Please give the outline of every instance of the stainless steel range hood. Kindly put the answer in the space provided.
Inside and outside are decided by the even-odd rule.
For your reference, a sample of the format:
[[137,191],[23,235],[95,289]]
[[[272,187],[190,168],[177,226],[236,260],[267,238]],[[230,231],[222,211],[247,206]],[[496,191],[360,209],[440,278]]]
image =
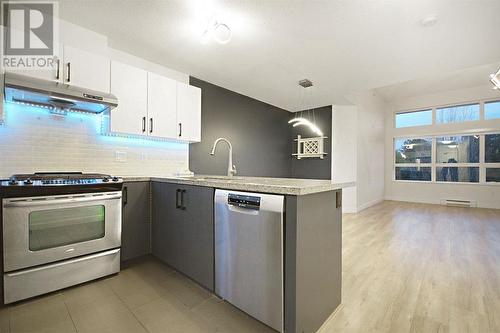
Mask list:
[[10,72],[5,73],[4,91],[5,101],[44,107],[60,112],[74,111],[96,113],[100,113],[104,111],[112,109],[118,105],[118,100],[114,95],[107,93],[99,92],[62,83],[35,78]]

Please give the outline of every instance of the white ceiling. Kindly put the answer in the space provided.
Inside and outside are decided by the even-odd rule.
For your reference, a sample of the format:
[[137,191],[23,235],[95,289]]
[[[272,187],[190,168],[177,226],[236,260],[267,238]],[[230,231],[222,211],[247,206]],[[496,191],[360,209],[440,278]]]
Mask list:
[[493,90],[493,85],[489,81],[489,75],[497,72],[500,67],[500,62],[491,64],[474,67],[447,73],[436,73],[427,77],[417,79],[406,82],[379,88],[376,89],[377,94],[383,98],[388,103],[417,96],[428,95],[450,90],[456,90],[482,86],[491,87]]
[[[500,61],[500,18],[500,0],[401,0],[261,1],[225,1],[191,0],[181,1],[153,0],[141,1],[127,0],[65,0],[60,2],[60,14],[62,18],[108,36],[112,46],[238,92],[289,110],[346,102],[344,96],[351,93],[400,83]],[[233,39],[229,44],[222,45],[214,43],[203,45],[200,37],[206,20],[213,15],[232,27]],[[297,82],[305,77],[311,79],[316,86],[305,101]],[[433,27],[422,27],[418,21],[430,15],[437,15],[438,21]]]

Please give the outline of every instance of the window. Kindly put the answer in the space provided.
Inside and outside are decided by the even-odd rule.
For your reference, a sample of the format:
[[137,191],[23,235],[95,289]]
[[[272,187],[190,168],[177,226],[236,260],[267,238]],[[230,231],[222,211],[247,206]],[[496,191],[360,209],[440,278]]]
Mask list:
[[485,162],[488,163],[500,163],[500,134],[492,134],[488,135],[485,135]]
[[486,134],[485,137],[485,153],[486,175],[486,182],[500,182],[500,134]]
[[486,171],[486,181],[489,182],[500,182],[500,168],[487,168]]
[[479,182],[479,167],[467,167],[445,166],[441,166],[436,168],[436,181],[449,182]]
[[436,138],[436,163],[479,163],[479,135],[470,136],[442,137]]
[[396,128],[400,128],[407,127],[427,125],[432,125],[432,109],[428,109],[430,110],[426,110],[411,112],[397,113],[395,117],[395,122]]
[[487,168],[486,171],[486,182],[500,182],[500,168]]
[[469,104],[471,105],[454,106],[450,107],[438,108],[436,110],[436,123],[440,124],[479,120],[480,118],[480,104]]
[[396,163],[414,163],[418,164],[423,163],[431,163],[432,147],[432,139],[428,138],[409,138],[407,139],[396,139],[395,143]]
[[[500,118],[500,99],[490,101],[466,102],[462,104],[424,108],[418,111],[400,112],[394,113],[394,180],[401,180],[440,183],[500,183],[500,129],[498,125]],[[497,132],[484,133],[495,127]],[[422,128],[411,128],[418,126],[426,126]],[[460,131],[454,135],[454,131]],[[417,135],[421,137],[411,137]]]
[[494,102],[488,102],[484,104],[485,114],[485,119],[487,120],[496,119],[500,119],[500,101],[496,101]]
[[432,153],[432,139],[428,138],[404,138],[400,139],[395,139],[394,143],[395,151],[395,161],[396,165],[395,170],[395,179],[398,180],[426,181],[430,181],[432,173],[431,167]]
[[395,180],[404,180],[425,181],[431,181],[431,167],[396,167],[396,171]]
[[[429,138],[394,138],[394,180],[402,180],[436,182],[475,183],[485,183],[500,182],[500,133],[488,134],[440,136]],[[484,149],[484,156],[479,153]]]

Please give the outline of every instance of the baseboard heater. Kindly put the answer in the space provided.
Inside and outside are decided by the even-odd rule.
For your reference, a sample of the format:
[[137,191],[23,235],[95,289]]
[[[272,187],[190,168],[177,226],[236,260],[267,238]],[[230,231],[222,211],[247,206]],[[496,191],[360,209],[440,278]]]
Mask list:
[[445,199],[444,199],[442,199],[441,202],[442,205],[458,207],[477,207],[477,203],[476,201],[466,200]]

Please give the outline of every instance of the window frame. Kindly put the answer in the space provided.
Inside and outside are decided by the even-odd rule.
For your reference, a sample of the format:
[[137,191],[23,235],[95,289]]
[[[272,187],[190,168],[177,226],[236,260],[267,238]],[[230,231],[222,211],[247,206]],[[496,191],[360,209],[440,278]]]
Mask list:
[[[400,110],[396,110],[392,112],[392,123],[393,129],[398,130],[412,129],[419,128],[431,128],[452,126],[461,125],[465,124],[468,125],[474,124],[480,122],[500,122],[500,118],[488,119],[485,118],[485,104],[487,103],[500,102],[500,98],[488,98],[490,99],[476,100],[470,100],[453,103],[442,104],[430,106],[423,106],[415,108],[409,109]],[[447,123],[437,123],[436,119],[437,109],[456,107],[467,105],[472,105],[475,104],[479,104],[479,119],[459,122]],[[426,111],[431,109],[432,113],[432,123],[428,125],[418,125],[403,127],[396,127],[396,115],[399,114],[409,113],[422,111]]]
[[[395,112],[393,116],[394,120],[394,128],[401,129],[418,127],[427,126],[431,126],[434,124],[435,120],[435,116],[434,109],[431,107],[427,108],[422,108],[414,110],[406,111],[401,111]],[[413,113],[423,112],[427,112],[430,111],[431,113],[431,124],[419,125],[405,126],[401,127],[397,127],[397,118],[396,120],[397,115]]]
[[486,119],[486,112],[485,105],[489,103],[500,103],[500,98],[496,99],[488,100],[486,100],[482,102],[482,106],[481,110],[482,112],[481,116],[482,118],[480,119],[487,121],[495,121],[500,119],[500,118],[496,118]]
[[[484,120],[484,102],[480,102],[476,101],[477,102],[472,102],[456,104],[441,106],[437,106],[432,108],[433,112],[433,125],[438,126],[454,124],[459,124],[475,122],[479,121]],[[467,120],[452,122],[438,122],[436,121],[437,117],[437,111],[439,110],[455,108],[471,106],[473,106],[474,105],[478,105],[479,109],[479,115],[478,119]]]
[[[392,141],[392,153],[393,157],[392,178],[392,182],[403,183],[432,184],[452,184],[465,185],[500,186],[500,182],[486,182],[486,168],[500,168],[500,163],[485,163],[485,135],[492,134],[500,134],[500,128],[499,130],[483,132],[481,133],[477,132],[457,133],[425,135],[401,135],[393,136]],[[437,163],[437,138],[444,136],[466,136],[469,135],[479,135],[479,163],[453,163],[453,167],[479,167],[479,182],[459,182],[437,181],[437,167],[449,167],[450,163]],[[399,139],[412,139],[410,138],[431,139],[432,145],[431,154],[431,163],[396,163],[396,155],[395,142]],[[396,167],[431,167],[431,180],[396,180]]]

